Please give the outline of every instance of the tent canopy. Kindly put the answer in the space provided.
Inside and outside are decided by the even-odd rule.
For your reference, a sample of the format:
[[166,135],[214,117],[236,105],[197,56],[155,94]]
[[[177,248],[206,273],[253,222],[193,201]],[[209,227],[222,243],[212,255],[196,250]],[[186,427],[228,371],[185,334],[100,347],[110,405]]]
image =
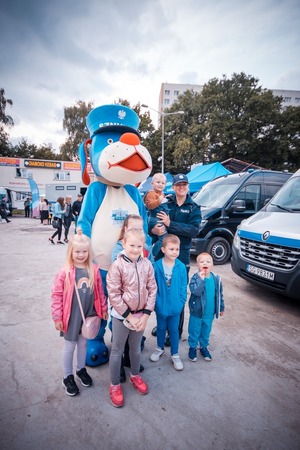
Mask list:
[[[232,173],[224,167],[221,163],[217,162],[212,164],[202,165],[197,166],[192,170],[186,174],[189,182],[190,193],[194,193],[198,191],[205,184],[215,178]],[[141,194],[143,195],[149,190],[153,189],[151,182],[153,177],[150,177],[142,183],[138,188]],[[172,183],[173,179],[172,175],[168,171],[165,175],[167,179],[166,187],[164,191],[166,194],[174,192],[172,187]]]
[[224,167],[221,163],[217,162],[210,164],[197,166],[187,174],[190,186],[190,193],[194,193],[201,189],[203,185],[212,180],[220,176],[226,175],[232,173]]

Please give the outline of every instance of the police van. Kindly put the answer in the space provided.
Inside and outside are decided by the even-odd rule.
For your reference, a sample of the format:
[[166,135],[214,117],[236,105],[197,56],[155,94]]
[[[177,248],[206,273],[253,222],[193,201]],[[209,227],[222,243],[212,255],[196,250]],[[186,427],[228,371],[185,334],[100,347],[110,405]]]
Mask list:
[[211,254],[215,264],[224,264],[230,259],[232,242],[238,225],[245,219],[251,216],[261,209],[274,195],[284,184],[292,174],[291,173],[267,170],[252,170],[244,172],[222,176],[213,180],[208,183],[196,194],[192,198],[200,207],[202,219],[200,225],[197,237],[192,239],[190,253],[195,256],[204,251]]
[[242,222],[238,228],[233,243],[231,265],[234,272],[244,279],[282,294],[288,297],[300,300],[300,168],[284,185],[262,210]]

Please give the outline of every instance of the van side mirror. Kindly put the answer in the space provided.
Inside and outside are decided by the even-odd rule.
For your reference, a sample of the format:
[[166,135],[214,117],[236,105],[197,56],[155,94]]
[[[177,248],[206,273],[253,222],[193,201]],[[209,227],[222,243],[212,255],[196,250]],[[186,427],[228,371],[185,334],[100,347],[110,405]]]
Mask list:
[[236,212],[242,212],[246,210],[246,204],[244,200],[234,200],[234,201],[231,206],[232,210]]

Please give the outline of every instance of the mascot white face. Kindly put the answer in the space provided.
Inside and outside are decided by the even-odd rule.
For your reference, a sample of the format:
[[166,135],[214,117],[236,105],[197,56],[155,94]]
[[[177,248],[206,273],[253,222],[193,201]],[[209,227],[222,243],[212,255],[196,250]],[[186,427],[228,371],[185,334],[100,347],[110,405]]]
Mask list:
[[[137,115],[133,110],[122,105],[106,105],[93,109],[87,117],[87,124],[92,138],[85,143],[91,144],[90,151],[90,160],[95,174],[99,181],[105,184],[119,186],[127,184],[136,184],[141,182],[149,176],[152,168],[152,162],[151,157],[147,149],[141,145],[138,132],[139,120]],[[79,151],[83,172],[83,180],[85,184],[90,184],[87,178],[86,165],[87,159],[82,145]]]

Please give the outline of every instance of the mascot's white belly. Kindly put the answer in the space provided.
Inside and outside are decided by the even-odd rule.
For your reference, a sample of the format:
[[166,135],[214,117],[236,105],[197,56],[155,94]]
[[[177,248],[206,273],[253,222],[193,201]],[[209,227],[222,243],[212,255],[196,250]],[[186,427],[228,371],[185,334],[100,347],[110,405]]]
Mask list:
[[113,248],[115,244],[119,239],[120,231],[123,224],[124,220],[128,214],[139,214],[138,206],[123,187],[116,188],[108,185],[105,196],[95,217],[92,225],[91,238],[91,243],[94,263],[99,264],[101,269],[108,270],[111,264],[111,257]]

